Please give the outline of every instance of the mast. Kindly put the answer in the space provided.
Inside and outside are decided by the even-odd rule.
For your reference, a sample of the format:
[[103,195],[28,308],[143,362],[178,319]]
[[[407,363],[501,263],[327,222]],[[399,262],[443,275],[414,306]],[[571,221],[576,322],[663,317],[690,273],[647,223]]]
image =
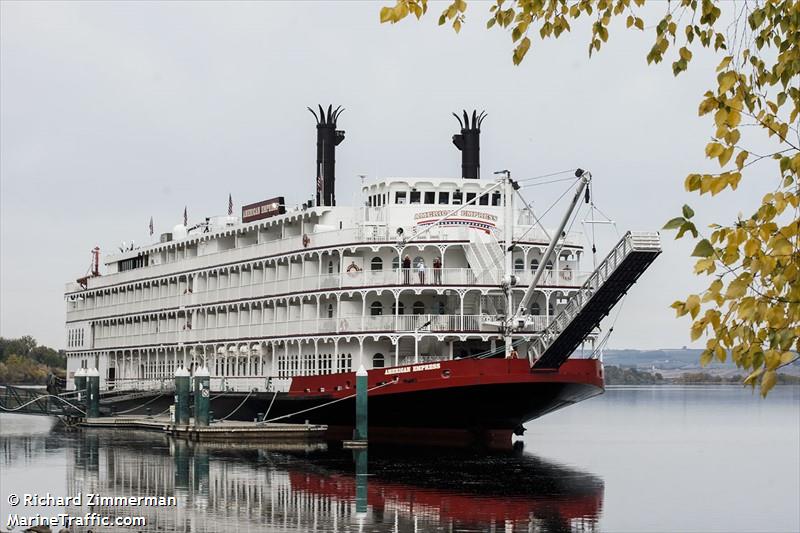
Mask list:
[[591,173],[578,168],[575,174],[580,179],[580,183],[573,197],[569,206],[556,231],[554,232],[547,250],[542,258],[535,274],[524,295],[516,312],[511,319],[513,322],[517,322],[518,318],[525,315],[528,308],[535,289],[546,268],[546,264],[550,260],[567,223],[591,178]]
[[[515,184],[511,178],[510,171],[504,170],[495,174],[503,174],[502,183],[504,202],[504,273],[502,285],[506,298],[506,319],[510,318],[513,306],[513,288],[516,283],[516,279],[513,273],[513,261],[514,211]],[[503,326],[505,357],[509,358],[512,347],[512,332],[509,319]]]

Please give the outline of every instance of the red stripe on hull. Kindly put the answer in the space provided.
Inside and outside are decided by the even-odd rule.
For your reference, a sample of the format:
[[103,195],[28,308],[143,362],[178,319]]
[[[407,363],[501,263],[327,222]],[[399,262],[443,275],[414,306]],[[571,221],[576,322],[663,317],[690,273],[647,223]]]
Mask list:
[[[526,359],[458,359],[379,369],[368,370],[368,387],[373,388],[385,383],[395,382],[369,392],[370,396],[375,396],[435,389],[496,384],[550,383],[591,385],[604,389],[602,365],[597,359],[569,359],[556,371],[532,371]],[[289,397],[307,399],[324,397],[334,399],[354,394],[355,372],[324,375],[293,377]]]

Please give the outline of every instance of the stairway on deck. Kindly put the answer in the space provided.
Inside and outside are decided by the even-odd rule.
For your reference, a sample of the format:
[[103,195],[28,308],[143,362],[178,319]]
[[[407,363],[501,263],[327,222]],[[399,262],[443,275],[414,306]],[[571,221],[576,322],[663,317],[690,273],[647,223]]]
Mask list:
[[530,347],[534,361],[531,368],[555,370],[559,368],[592,330],[598,326],[601,321],[661,252],[660,237],[658,233],[628,232],[613,249],[582,286],[569,300],[565,306],[542,332],[541,336],[532,341]]
[[480,284],[499,284],[504,262],[503,251],[500,245],[492,234],[488,234],[481,230],[473,229],[470,233],[470,245],[465,248],[467,260],[476,278]]

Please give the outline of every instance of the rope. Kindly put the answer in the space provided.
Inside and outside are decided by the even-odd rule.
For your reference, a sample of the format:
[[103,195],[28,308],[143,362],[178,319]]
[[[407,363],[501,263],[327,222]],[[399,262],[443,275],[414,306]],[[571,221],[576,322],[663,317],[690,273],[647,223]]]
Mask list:
[[227,415],[226,416],[219,419],[217,420],[219,421],[223,421],[227,419],[234,414],[242,407],[252,394],[254,390],[249,390],[248,394],[236,408]]
[[528,178],[523,178],[516,181],[521,182],[536,180],[563,174],[573,172],[578,169],[572,168],[574,169],[569,169],[557,172],[541,175],[536,176]]
[[[292,413],[259,422],[260,423],[267,423],[283,419],[324,407],[345,400],[355,397],[357,393],[353,393],[353,394],[316,406]],[[367,388],[367,392],[390,385],[394,384],[396,381],[389,381],[391,382],[384,383],[371,388]]]
[[274,393],[273,397],[263,418],[266,419],[270,412],[273,404],[277,396],[278,392],[279,391],[275,390]]
[[164,393],[162,392],[153,398],[144,403],[140,405],[127,410],[117,412],[117,414],[125,414],[141,408],[151,403],[157,399],[164,395]]
[[20,410],[27,406],[45,398],[54,398],[70,406],[78,411],[83,414],[86,414],[86,412],[73,404],[69,402],[58,396],[54,395],[46,394],[38,397],[15,408],[8,408],[0,404],[0,409],[9,412],[15,412]]

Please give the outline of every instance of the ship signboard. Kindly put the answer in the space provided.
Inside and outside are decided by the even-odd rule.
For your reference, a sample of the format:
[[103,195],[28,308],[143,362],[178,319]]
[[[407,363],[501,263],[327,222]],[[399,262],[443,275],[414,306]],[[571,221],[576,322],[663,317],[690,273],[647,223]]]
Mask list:
[[242,206],[242,222],[250,222],[278,215],[285,213],[285,204],[284,197],[276,197],[274,198]]

